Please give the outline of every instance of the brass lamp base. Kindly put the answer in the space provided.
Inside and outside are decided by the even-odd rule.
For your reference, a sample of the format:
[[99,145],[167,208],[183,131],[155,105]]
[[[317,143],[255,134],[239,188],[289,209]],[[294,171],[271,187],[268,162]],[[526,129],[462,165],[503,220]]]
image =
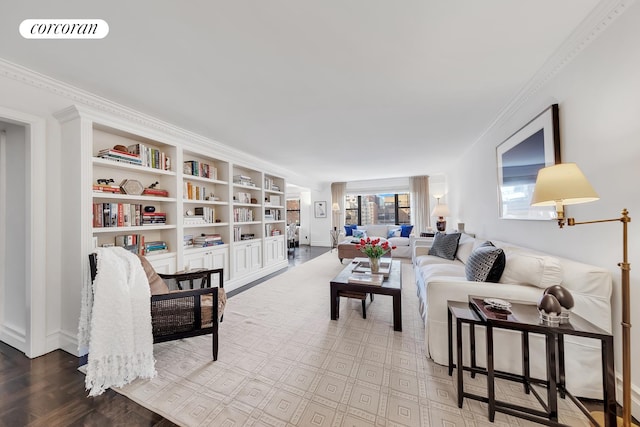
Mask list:
[[[605,424],[605,416],[604,412],[600,411],[594,411],[590,413],[591,415],[597,422],[600,426],[604,426]],[[620,427],[624,427],[624,421],[622,417],[618,416],[617,419],[617,426]],[[631,426],[637,426],[639,425],[631,421]]]

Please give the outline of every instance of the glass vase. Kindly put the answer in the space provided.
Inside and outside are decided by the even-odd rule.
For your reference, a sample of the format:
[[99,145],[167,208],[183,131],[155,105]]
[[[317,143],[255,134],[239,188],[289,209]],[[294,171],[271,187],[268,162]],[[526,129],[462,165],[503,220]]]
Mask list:
[[370,256],[369,261],[371,272],[372,274],[376,274],[379,273],[380,262],[380,258],[375,257],[371,257]]

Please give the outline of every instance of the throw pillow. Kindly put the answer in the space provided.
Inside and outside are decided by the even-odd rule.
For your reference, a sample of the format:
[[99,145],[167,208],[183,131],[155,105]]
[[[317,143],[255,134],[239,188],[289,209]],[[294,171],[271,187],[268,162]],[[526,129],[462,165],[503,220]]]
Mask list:
[[401,237],[409,237],[413,228],[413,225],[401,225]]
[[355,238],[361,239],[365,239],[367,238],[367,234],[365,230],[353,229],[352,232],[352,236]]
[[400,237],[401,237],[401,227],[397,227],[395,228],[391,228],[389,229],[387,234],[387,238]]
[[562,268],[559,259],[550,256],[526,252],[512,251],[514,252],[507,251],[506,258],[506,265],[503,273],[500,279],[500,283],[517,283],[533,285],[540,288],[545,289],[550,286],[561,284],[563,275]]
[[147,277],[149,283],[151,296],[152,295],[164,294],[169,293],[169,289],[163,279],[158,275],[153,267],[147,259],[143,256],[137,255],[139,259]]
[[449,234],[441,233],[437,233],[434,238],[431,248],[429,250],[429,255],[433,255],[445,259],[454,260],[458,248],[458,244],[461,234],[459,233],[453,233]]
[[355,224],[349,224],[351,225],[346,225],[344,226],[345,232],[345,236],[352,236],[352,231],[357,228],[357,225]]
[[498,282],[504,270],[506,262],[504,252],[501,248],[495,247],[491,242],[487,241],[475,249],[469,256],[465,269],[466,277],[468,281],[487,282]]

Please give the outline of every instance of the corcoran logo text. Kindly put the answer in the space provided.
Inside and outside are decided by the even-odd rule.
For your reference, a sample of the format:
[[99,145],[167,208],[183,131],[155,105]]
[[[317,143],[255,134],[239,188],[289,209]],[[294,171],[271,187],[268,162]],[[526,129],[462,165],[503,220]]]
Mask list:
[[26,19],[20,24],[19,31],[24,38],[31,39],[101,39],[107,36],[109,32],[109,26],[103,19]]

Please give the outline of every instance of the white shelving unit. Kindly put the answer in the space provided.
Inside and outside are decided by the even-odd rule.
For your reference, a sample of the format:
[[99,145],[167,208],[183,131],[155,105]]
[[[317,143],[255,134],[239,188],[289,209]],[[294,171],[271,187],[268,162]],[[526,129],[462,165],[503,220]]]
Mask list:
[[[75,266],[87,278],[87,256],[95,245],[115,245],[117,236],[132,235],[145,242],[166,242],[166,251],[146,255],[158,272],[171,273],[180,270],[202,268],[225,268],[225,289],[231,290],[287,266],[285,235],[285,179],[253,167],[237,164],[203,144],[86,108],[74,106],[55,114],[61,125],[64,148],[71,154],[77,167],[65,170],[63,180],[69,187],[64,195],[63,234],[76,250],[64,255],[64,262]],[[156,150],[157,167],[142,166],[99,157],[100,150],[111,149],[117,145],[128,147],[137,144]],[[166,195],[139,195],[93,191],[98,179],[112,181],[108,185],[118,185],[125,180],[137,180],[146,188],[154,184],[156,189],[166,190]],[[166,215],[166,223],[142,225],[134,222],[137,216],[136,204],[142,216],[146,206]],[[105,216],[101,223],[95,218],[99,211],[108,205],[120,213],[120,224],[116,215],[114,226],[105,226]],[[218,244],[203,247],[193,244],[199,236]],[[124,211],[131,213],[125,225]]]

